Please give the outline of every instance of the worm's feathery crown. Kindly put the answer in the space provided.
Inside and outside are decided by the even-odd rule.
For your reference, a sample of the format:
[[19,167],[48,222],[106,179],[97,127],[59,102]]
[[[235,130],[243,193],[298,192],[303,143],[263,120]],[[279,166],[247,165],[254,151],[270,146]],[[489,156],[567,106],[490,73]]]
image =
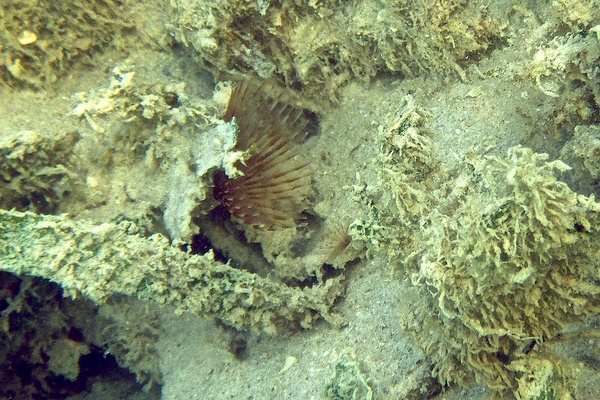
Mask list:
[[244,163],[236,162],[236,168],[244,174],[231,180],[221,170],[215,174],[214,197],[225,206],[235,219],[257,228],[275,230],[293,227],[306,206],[307,198],[311,193],[311,166],[308,159],[300,154],[301,146],[309,134],[308,126],[310,121],[303,110],[285,103],[280,98],[266,96],[263,87],[245,80],[238,85],[232,94],[224,119],[228,122],[234,118],[239,128],[236,150],[250,151],[250,155]]

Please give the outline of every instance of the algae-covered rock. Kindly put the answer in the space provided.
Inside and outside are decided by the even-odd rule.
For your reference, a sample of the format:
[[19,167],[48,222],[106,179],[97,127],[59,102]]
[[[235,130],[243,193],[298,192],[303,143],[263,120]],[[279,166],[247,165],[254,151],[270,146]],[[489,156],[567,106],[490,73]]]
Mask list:
[[15,86],[24,85],[37,88],[56,81],[60,77],[66,75],[73,64],[79,62],[90,63],[95,53],[108,46],[117,44],[122,46],[126,43],[123,37],[136,25],[132,22],[128,1],[117,0],[85,1],[74,0],[57,2],[45,0],[38,1],[18,0],[7,0],[0,3],[0,81]]
[[335,366],[335,371],[331,382],[327,386],[325,392],[326,398],[330,400],[372,400],[373,396],[373,392],[362,372],[360,368],[360,363],[356,360],[354,356],[346,354],[342,358]]
[[136,77],[136,66],[127,64],[112,69],[108,86],[77,94],[77,104],[70,114],[82,118],[82,125],[91,130],[77,144],[76,153],[84,159],[94,161],[78,166],[85,177],[89,192],[96,192],[99,198],[93,206],[118,203],[125,205],[120,211],[124,219],[133,220],[140,226],[150,226],[149,230],[154,230],[151,215],[160,209],[161,228],[167,231],[171,240],[189,243],[193,234],[199,233],[191,220],[201,203],[205,202],[203,211],[208,212],[214,205],[212,198],[212,173],[220,168],[233,172],[237,153],[232,150],[236,142],[237,128],[233,123],[226,123],[218,118],[229,94],[229,86],[225,82],[216,86],[213,98],[198,98],[189,94],[189,90],[183,82],[158,83]]
[[[553,119],[554,124],[550,126],[550,131],[546,134],[557,134],[561,136],[571,133],[577,125],[598,123],[598,115],[597,111],[600,104],[600,89],[598,85],[598,75],[600,71],[600,38],[599,34],[600,24],[589,30],[588,34],[570,32],[562,36],[557,36],[542,44],[533,56],[528,67],[528,74],[534,79],[539,90],[546,95],[556,99],[557,104]],[[596,18],[596,23],[600,23],[600,18]]]
[[72,147],[78,138],[76,132],[66,132],[56,135],[41,134],[28,130],[16,132],[3,132],[0,136],[0,200],[0,207],[43,212],[54,212],[61,201],[80,181],[69,164],[69,158],[72,154]]
[[570,185],[580,192],[585,194],[598,192],[598,182],[600,182],[600,126],[596,125],[585,125],[576,127],[572,138],[566,142],[561,151],[561,158],[569,163],[573,168],[573,172],[570,177]]
[[498,44],[503,32],[503,26],[486,15],[485,8],[475,2],[462,0],[422,1],[343,2],[337,0],[301,2],[287,0],[273,1],[222,0],[214,2],[192,1],[174,1],[174,37],[178,41],[197,50],[204,65],[214,72],[250,73],[266,78],[275,76],[288,85],[320,97],[335,94],[339,86],[354,78],[368,79],[381,72],[392,72],[411,77],[429,71],[443,76],[452,75],[465,76],[463,65],[470,54],[485,52]]
[[53,343],[46,351],[50,359],[48,363],[48,366],[50,370],[58,375],[64,376],[71,381],[75,381],[80,372],[79,361],[81,355],[87,355],[90,351],[89,346],[85,343],[81,343],[65,338],[61,338]]
[[587,29],[594,23],[598,23],[600,19],[600,2],[597,0],[557,0],[552,2],[552,8],[561,23],[565,24],[575,31],[579,31]]
[[130,223],[96,225],[88,221],[73,221],[68,218],[0,210],[0,265],[3,270],[18,275],[24,274],[42,277],[60,284],[65,294],[74,297],[82,294],[100,305],[115,295],[134,296],[163,304],[175,305],[180,312],[214,316],[227,325],[243,330],[254,330],[274,333],[277,326],[284,322],[289,326],[308,327],[316,320],[322,318],[337,325],[342,322],[330,310],[341,289],[334,278],[323,284],[304,289],[290,287],[232,267],[214,260],[211,252],[201,256],[190,255],[170,245],[167,239],[159,234],[146,238],[138,235],[136,226]]

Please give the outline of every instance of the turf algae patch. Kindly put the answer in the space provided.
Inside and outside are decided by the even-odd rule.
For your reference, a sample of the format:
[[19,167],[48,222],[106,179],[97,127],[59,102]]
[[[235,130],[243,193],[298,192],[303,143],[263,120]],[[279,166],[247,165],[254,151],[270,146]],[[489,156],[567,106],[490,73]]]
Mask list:
[[176,306],[179,311],[215,317],[225,324],[241,330],[253,330],[274,333],[278,325],[294,326],[308,328],[314,321],[322,318],[336,325],[341,323],[340,318],[331,312],[331,308],[340,291],[333,278],[324,284],[307,289],[292,288],[215,261],[210,252],[203,256],[192,256],[170,245],[165,237],[157,235],[147,238],[136,235],[137,228],[130,222],[97,225],[84,221],[73,221],[68,218],[1,210],[0,215],[0,264],[3,270],[19,275],[24,274],[42,277],[60,284],[67,296],[75,297],[81,294],[101,305],[117,294],[137,297]]

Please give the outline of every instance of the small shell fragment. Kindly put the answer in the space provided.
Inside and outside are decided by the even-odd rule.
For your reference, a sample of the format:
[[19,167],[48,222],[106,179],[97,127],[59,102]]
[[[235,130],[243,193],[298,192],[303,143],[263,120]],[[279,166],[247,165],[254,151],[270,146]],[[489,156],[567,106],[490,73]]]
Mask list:
[[26,30],[24,30],[17,38],[19,43],[24,46],[29,45],[35,43],[38,39],[37,35],[33,32]]
[[296,357],[289,355],[291,356],[287,356],[287,357],[282,368],[281,369],[278,373],[279,374],[281,374],[289,370],[293,365],[297,363],[298,359]]

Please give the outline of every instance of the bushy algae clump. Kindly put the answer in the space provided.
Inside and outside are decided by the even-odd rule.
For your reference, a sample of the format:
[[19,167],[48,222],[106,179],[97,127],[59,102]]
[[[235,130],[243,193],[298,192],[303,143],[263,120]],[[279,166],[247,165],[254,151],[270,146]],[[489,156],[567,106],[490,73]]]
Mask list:
[[571,170],[562,160],[548,161],[549,156],[521,146],[509,148],[505,156],[489,154],[494,146],[476,148],[448,172],[436,162],[431,133],[423,125],[424,113],[407,98],[397,123],[381,131],[380,183],[386,192],[376,220],[360,223],[381,226],[366,239],[378,243],[392,261],[398,263],[416,286],[423,289],[424,304],[415,307],[420,328],[409,327],[415,332],[416,338],[432,361],[432,373],[443,384],[457,383],[467,386],[477,382],[519,398],[535,398],[549,391],[565,396],[571,391],[567,361],[553,353],[549,345],[567,328],[600,312],[600,229],[600,205],[595,199],[575,192],[557,176]]
[[[543,350],[543,343],[556,337],[569,324],[600,311],[600,269],[598,264],[600,205],[593,198],[578,195],[555,177],[555,173],[570,169],[560,161],[547,162],[547,156],[522,147],[509,149],[507,158],[488,156],[472,161],[477,191],[451,217],[434,211],[428,218],[429,226],[423,232],[423,251],[410,256],[419,269],[412,274],[413,281],[431,293],[437,307],[437,319],[429,321],[440,334],[421,339],[437,364],[433,372],[444,382],[467,383],[474,379],[497,389],[509,388],[526,398],[526,375],[530,374],[529,380],[539,379],[534,370],[549,357]],[[526,349],[532,344],[542,344],[541,351],[531,352]],[[560,374],[560,367],[555,365],[553,373]]]

